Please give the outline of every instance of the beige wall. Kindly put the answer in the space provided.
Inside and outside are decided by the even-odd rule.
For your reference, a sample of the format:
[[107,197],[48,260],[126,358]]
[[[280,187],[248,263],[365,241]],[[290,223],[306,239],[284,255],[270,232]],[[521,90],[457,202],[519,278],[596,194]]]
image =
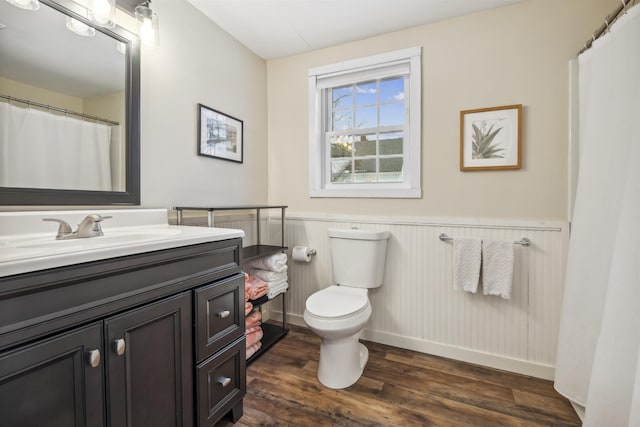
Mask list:
[[[186,1],[154,0],[152,6],[160,18],[160,45],[153,48],[142,46],[141,126],[141,203],[143,207],[171,207],[175,205],[213,205],[263,203],[267,202],[267,162],[266,63],[218,27]],[[244,121],[244,164],[199,156],[196,154],[198,102]]]
[[[58,107],[81,113],[83,112],[83,99],[52,91],[2,77],[0,77],[0,94],[6,95],[18,98]],[[17,106],[24,107],[25,105],[20,103],[16,103]],[[0,100],[1,103],[6,101]]]
[[[617,4],[617,0],[529,0],[518,4],[321,50],[268,62],[269,158],[269,202],[288,204],[293,211],[359,214],[440,216],[550,220],[567,219],[568,124],[568,62]],[[332,199],[308,197],[308,121],[307,72],[309,68],[414,46],[422,46],[422,199]],[[463,110],[523,103],[523,168],[516,171],[486,171],[460,172],[459,167],[459,112]]]

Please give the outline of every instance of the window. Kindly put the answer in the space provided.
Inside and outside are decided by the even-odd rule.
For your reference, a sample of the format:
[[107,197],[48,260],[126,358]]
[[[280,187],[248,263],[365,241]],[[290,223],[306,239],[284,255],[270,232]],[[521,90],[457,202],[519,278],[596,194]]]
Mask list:
[[420,79],[420,48],[412,48],[309,70],[310,134],[310,197],[360,197],[421,198],[420,179],[420,106],[421,102]]

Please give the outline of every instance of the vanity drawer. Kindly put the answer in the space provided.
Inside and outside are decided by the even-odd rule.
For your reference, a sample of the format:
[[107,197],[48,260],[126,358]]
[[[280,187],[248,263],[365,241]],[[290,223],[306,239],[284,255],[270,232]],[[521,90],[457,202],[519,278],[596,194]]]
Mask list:
[[240,403],[240,412],[233,415],[237,418],[241,417],[242,399],[246,392],[245,365],[245,357],[246,351],[244,335],[234,343],[201,364],[197,368],[197,418],[199,427],[212,426],[228,412],[232,409],[237,410]]
[[229,278],[195,290],[196,325],[196,360],[201,361],[220,350],[227,345],[244,335],[245,326],[244,305],[244,276],[239,274]]

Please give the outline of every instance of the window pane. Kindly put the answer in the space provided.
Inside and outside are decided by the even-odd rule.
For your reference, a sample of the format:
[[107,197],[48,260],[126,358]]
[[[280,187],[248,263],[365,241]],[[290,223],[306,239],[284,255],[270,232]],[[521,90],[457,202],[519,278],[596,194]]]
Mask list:
[[355,123],[357,128],[363,129],[361,128],[377,127],[377,107],[366,107],[364,108],[360,108],[356,110],[356,118]]
[[353,86],[345,86],[343,87],[332,88],[332,109],[347,108],[353,108]]
[[352,165],[351,160],[345,159],[338,160],[331,160],[331,167],[332,168],[331,175],[331,183],[348,183],[352,182],[352,171],[351,169]]
[[367,159],[365,160],[354,160],[354,176],[353,178],[354,182],[377,182],[376,163],[376,159]]
[[359,107],[367,105],[373,105],[377,104],[377,82],[373,82],[359,83],[356,87],[356,107]]
[[404,99],[404,78],[391,78],[393,79],[382,80],[380,83],[380,103],[398,102],[402,102]]
[[339,110],[333,112],[333,126],[332,130],[336,131],[339,130],[345,130],[353,128],[353,114],[352,110]]
[[380,106],[380,126],[404,125],[404,103],[398,103],[396,104],[386,104]]
[[353,137],[338,136],[340,137],[331,137],[331,159],[338,158],[351,157],[352,153],[353,145]]
[[404,141],[402,132],[391,132],[387,133],[380,133],[380,155],[401,154],[403,153],[403,145]]
[[379,180],[382,182],[402,182],[403,180],[402,172],[403,166],[403,158],[399,157],[397,158],[388,158],[380,159],[380,169]]
[[371,134],[369,135],[363,135],[357,136],[354,145],[355,152],[354,154],[359,157],[364,156],[376,156],[376,134]]

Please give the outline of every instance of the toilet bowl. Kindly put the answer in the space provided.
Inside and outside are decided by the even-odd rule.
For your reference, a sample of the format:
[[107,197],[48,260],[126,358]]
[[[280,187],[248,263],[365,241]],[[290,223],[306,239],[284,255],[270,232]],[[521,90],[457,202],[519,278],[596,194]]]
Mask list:
[[361,375],[368,360],[368,350],[359,340],[360,333],[371,316],[372,310],[367,294],[367,289],[342,287],[334,285],[315,293],[307,299],[304,320],[311,330],[322,338],[318,376],[319,381],[328,388],[339,389],[348,387],[355,383]]
[[319,382],[329,388],[338,389],[349,387],[359,379],[368,360],[368,350],[359,340],[361,332],[372,314],[372,310],[368,295],[368,289],[381,286],[382,282],[386,252],[386,244],[390,233],[382,231],[350,230],[330,229],[333,280],[336,284],[314,293],[307,299],[304,315],[304,320],[311,330],[322,338],[318,374]]

